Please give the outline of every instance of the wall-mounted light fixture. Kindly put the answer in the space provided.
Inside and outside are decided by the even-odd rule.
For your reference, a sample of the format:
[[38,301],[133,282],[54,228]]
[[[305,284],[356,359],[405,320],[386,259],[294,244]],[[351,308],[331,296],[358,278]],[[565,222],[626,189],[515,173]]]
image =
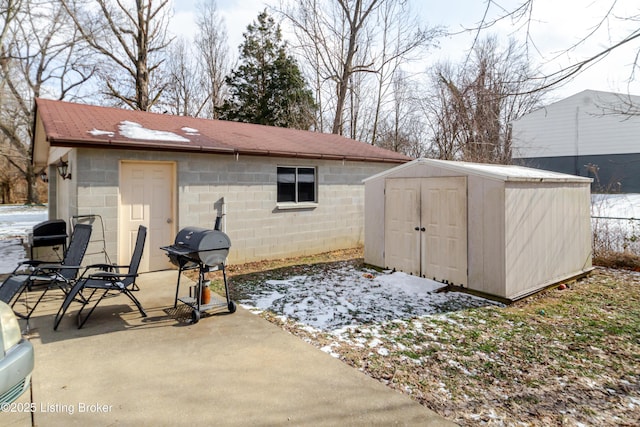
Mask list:
[[56,165],[56,167],[60,176],[64,179],[71,179],[71,173],[67,171],[69,171],[69,166],[68,162],[60,160]]
[[39,176],[43,182],[48,183],[49,181],[49,179],[47,173],[45,169],[43,169],[39,175]]

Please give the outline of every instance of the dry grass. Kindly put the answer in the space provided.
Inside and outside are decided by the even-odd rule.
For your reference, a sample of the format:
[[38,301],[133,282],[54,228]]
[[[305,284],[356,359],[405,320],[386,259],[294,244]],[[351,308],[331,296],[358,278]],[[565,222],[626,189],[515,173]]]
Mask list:
[[592,228],[593,250],[593,264],[599,266],[620,269],[627,269],[636,271],[640,271],[640,220],[628,219],[609,219],[599,218],[593,220]]
[[[552,289],[507,307],[486,307],[370,325],[352,330],[348,339],[338,338],[330,333],[315,331],[281,317],[278,313],[262,312],[262,316],[319,348],[328,346],[346,363],[400,391],[439,413],[463,425],[637,425],[640,418],[640,274],[621,270],[598,269],[588,277],[563,290]],[[301,259],[291,259],[229,267],[231,289],[241,288],[243,283],[276,278],[282,279],[331,267],[328,262],[361,257],[361,250],[332,253]],[[389,352],[383,355],[362,344],[374,336]],[[354,259],[353,263],[362,264],[362,259]]]
[[623,252],[603,251],[593,256],[593,264],[598,266],[616,269],[625,269],[635,271],[640,271],[640,256],[636,254],[628,252]]

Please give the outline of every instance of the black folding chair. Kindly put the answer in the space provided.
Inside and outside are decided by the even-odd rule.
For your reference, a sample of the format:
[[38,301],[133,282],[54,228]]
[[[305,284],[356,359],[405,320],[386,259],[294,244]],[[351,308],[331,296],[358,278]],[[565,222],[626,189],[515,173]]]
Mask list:
[[[74,300],[83,304],[77,315],[79,330],[84,325],[99,303],[108,295],[114,296],[124,293],[136,306],[143,317],[147,316],[141,304],[131,291],[137,290],[136,280],[146,238],[147,228],[139,225],[135,246],[129,266],[118,266],[106,264],[92,265],[87,268],[100,268],[106,271],[95,272],[79,279],[67,295],[55,318],[54,325],[55,331],[70,305]],[[83,310],[91,303],[92,299],[99,290],[103,291],[86,316],[82,317]],[[124,269],[128,268],[127,273],[120,273],[114,270]],[[84,295],[84,290],[92,289],[88,296]]]
[[[27,320],[27,327],[31,316],[49,289],[60,289],[66,294],[74,285],[80,269],[83,258],[88,246],[92,230],[90,225],[80,224],[75,227],[68,247],[63,259],[60,263],[53,263],[35,260],[21,262],[12,273],[0,286],[0,300],[10,305],[17,316]],[[28,293],[39,288],[44,289],[33,306],[29,308]],[[26,313],[16,311],[16,304],[24,294]]]

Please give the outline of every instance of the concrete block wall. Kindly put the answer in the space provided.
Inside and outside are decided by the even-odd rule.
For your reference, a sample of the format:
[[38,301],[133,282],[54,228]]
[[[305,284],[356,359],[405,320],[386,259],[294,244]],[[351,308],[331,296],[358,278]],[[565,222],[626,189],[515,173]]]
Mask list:
[[77,201],[70,208],[70,215],[100,215],[103,224],[93,223],[92,240],[84,260],[84,264],[101,263],[108,260],[114,263],[119,263],[117,255],[118,233],[118,205],[119,163],[120,157],[115,150],[90,150],[82,149],[71,152],[76,161],[70,160],[72,176],[71,182],[75,189],[75,194],[71,197]]
[[[364,187],[362,179],[391,168],[394,164],[268,157],[185,153],[92,149],[80,149],[77,153],[74,180],[77,186],[77,208],[75,214],[100,214],[104,221],[107,252],[113,261],[117,261],[118,193],[120,160],[176,162],[177,229],[190,226],[213,228],[216,216],[224,211],[223,230],[230,236],[232,244],[229,263],[238,263],[311,254],[363,245],[364,235]],[[317,204],[310,207],[287,209],[277,204],[276,173],[278,166],[308,166],[317,168]]]
[[[390,167],[384,164],[334,161],[244,156],[215,156],[215,161],[203,155],[186,155],[184,160],[178,165],[179,201],[178,213],[180,226],[195,225],[212,228],[217,214],[224,212],[223,229],[231,237],[232,245],[229,262],[236,263],[304,255],[357,246],[363,244],[364,192],[363,179]],[[317,195],[318,203],[311,207],[290,209],[277,205],[276,172],[278,166],[311,166],[317,168]]]

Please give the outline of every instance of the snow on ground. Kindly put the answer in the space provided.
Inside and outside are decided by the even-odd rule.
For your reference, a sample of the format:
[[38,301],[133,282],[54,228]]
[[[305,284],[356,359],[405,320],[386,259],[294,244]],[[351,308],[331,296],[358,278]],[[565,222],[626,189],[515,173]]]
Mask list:
[[28,234],[32,231],[33,226],[43,221],[47,220],[48,214],[46,206],[4,205],[0,205],[0,274],[4,274],[12,272],[18,263],[26,259],[27,257],[23,243],[27,241]]
[[595,252],[612,250],[619,252],[628,251],[639,254],[640,250],[640,194],[593,194],[592,198],[591,215],[598,218],[592,218],[592,228],[594,235],[594,248]]
[[[315,329],[339,334],[351,327],[459,310],[466,308],[498,304],[489,300],[458,292],[438,292],[447,286],[441,283],[399,272],[392,273],[358,268],[346,262],[339,267],[311,275],[296,276],[279,280],[269,280],[258,286],[243,290],[247,297],[239,301],[244,307],[257,312],[267,310]],[[378,343],[372,342],[370,346],[375,347]]]
[[592,208],[591,212],[592,216],[623,218],[631,218],[640,219],[640,194],[633,194],[592,194]]
[[46,220],[48,215],[46,206],[9,205],[0,205],[0,239],[15,238],[26,238],[28,234],[32,229],[35,224]]

